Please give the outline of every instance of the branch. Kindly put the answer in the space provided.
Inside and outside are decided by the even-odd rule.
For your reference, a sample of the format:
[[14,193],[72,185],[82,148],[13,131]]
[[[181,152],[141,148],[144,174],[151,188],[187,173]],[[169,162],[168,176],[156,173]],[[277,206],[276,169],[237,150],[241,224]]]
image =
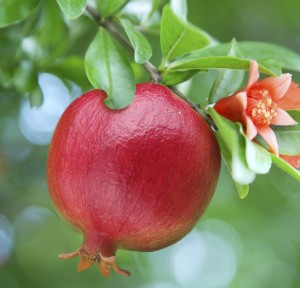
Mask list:
[[[120,33],[115,24],[108,20],[104,21],[101,21],[101,17],[99,13],[92,7],[88,4],[86,7],[86,10],[90,16],[94,19],[99,26],[101,26],[111,33],[131,54],[134,53],[134,49],[128,40]],[[197,105],[184,95],[176,88],[174,86],[169,88],[186,102],[200,115],[201,115],[212,128],[216,128],[214,122],[205,114],[203,110],[200,109],[198,105]],[[146,61],[143,65],[145,69],[149,72],[154,83],[158,83],[162,81],[162,77],[155,65],[153,65],[150,61]]]
[[[90,15],[97,23],[100,27],[101,26],[111,33],[132,55],[134,52],[134,50],[132,46],[128,40],[122,35],[116,27],[116,25],[110,21],[107,20],[103,22],[101,22],[101,17],[99,13],[92,7],[89,5],[87,5],[86,10]],[[161,81],[162,77],[155,65],[153,65],[150,61],[146,61],[143,65],[144,67],[149,73],[153,82],[158,83]]]
[[213,129],[217,130],[217,128],[215,125],[215,124],[211,118],[206,114],[205,114],[203,110],[199,108],[200,107],[191,100],[179,91],[176,87],[173,86],[169,88],[178,96],[190,105],[198,114],[202,116],[205,120]]

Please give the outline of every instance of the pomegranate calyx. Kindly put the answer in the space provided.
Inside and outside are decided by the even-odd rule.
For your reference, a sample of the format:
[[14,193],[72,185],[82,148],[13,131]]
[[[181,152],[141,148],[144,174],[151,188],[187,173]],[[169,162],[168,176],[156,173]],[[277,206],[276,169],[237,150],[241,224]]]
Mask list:
[[91,267],[94,263],[98,264],[99,271],[101,272],[104,277],[108,277],[110,273],[110,267],[111,269],[112,267],[115,272],[124,276],[130,276],[130,272],[126,270],[119,268],[116,264],[116,257],[114,256],[106,257],[102,256],[100,252],[97,253],[92,255],[88,254],[82,247],[74,252],[68,253],[63,253],[59,255],[59,258],[65,260],[73,258],[78,256],[79,254],[80,258],[77,269],[79,273],[80,272],[85,270]]

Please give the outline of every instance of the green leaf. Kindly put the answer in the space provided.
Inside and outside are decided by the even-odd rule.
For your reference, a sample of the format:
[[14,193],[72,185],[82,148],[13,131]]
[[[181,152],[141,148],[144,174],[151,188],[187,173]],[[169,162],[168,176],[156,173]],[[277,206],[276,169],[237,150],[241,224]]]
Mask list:
[[122,19],[121,22],[130,41],[134,49],[134,54],[135,62],[141,64],[147,61],[151,58],[152,54],[152,50],[150,45],[148,41],[142,33],[138,31],[135,27],[130,21],[126,19]]
[[71,56],[62,59],[61,58],[59,62],[55,63],[49,67],[47,67],[44,71],[55,75],[63,79],[67,79],[75,83],[82,88],[89,88],[91,85],[87,77],[85,70],[84,64],[81,57],[77,56]]
[[[232,154],[228,148],[227,147],[222,137],[219,132],[216,132],[215,135],[221,148],[223,158],[226,165],[232,176],[233,176],[231,165],[232,161]],[[233,179],[234,182],[238,192],[240,198],[243,199],[246,197],[249,191],[249,185],[247,184],[243,185],[238,183]]]
[[185,21],[187,20],[187,14],[188,10],[187,5],[187,1],[185,0],[171,0],[170,5],[170,6],[172,10],[177,16]]
[[85,56],[85,66],[88,78],[94,87],[105,90],[108,96],[108,97],[105,101],[107,106],[113,109],[120,109],[129,105],[133,99],[135,91],[135,78],[131,67],[126,57],[118,51],[109,34],[102,28],[100,28],[96,36],[90,45]]
[[163,10],[162,20],[161,25],[161,47],[163,59],[161,65],[161,70],[163,70],[165,65],[169,60],[183,55],[194,50],[200,49],[208,46],[211,42],[211,38],[203,31],[189,23],[185,22],[176,15],[172,10],[169,5],[166,5]]
[[13,79],[13,82],[15,87],[20,93],[24,93],[33,91],[36,87],[38,84],[38,76],[37,72],[30,61],[23,61],[20,65],[15,71]]
[[[217,113],[213,108],[209,108],[208,112],[213,119],[218,129],[218,132],[222,138],[231,156],[230,171],[231,169],[233,178],[238,184],[245,185],[249,184],[253,182],[255,178],[255,173],[249,169],[246,159],[246,145],[244,137],[240,133],[239,126],[228,120]],[[225,153],[229,153],[225,151]]]
[[41,10],[39,14],[39,18],[36,25],[35,29],[34,34],[30,40],[34,43],[35,47],[26,51],[35,61],[39,63],[39,66],[44,67],[50,65],[65,53],[68,48],[70,38],[69,37],[69,28],[66,24],[62,13],[61,12],[59,7],[55,1],[41,1]]
[[[241,58],[230,56],[218,56],[202,57],[202,53],[197,51],[197,52],[186,55],[171,63],[168,67],[166,71],[173,70],[178,70],[183,71],[197,69],[195,70],[210,69],[236,69],[249,70],[250,64],[250,59]],[[274,76],[281,76],[281,71],[280,66],[276,65],[273,61],[267,61],[264,59],[257,61],[259,65],[259,70],[264,73]]]
[[167,86],[173,86],[181,83],[186,81],[200,71],[197,70],[190,70],[186,71],[174,71],[170,73],[164,74],[162,74],[163,80],[162,78],[162,83]]
[[265,148],[258,144],[252,141],[245,135],[241,124],[238,124],[240,133],[244,137],[246,145],[246,158],[247,164],[250,170],[257,174],[264,174],[268,173],[271,167],[272,163],[272,161],[269,153]]
[[87,0],[57,0],[58,3],[60,7],[63,12],[69,19],[73,19],[77,18],[81,15],[82,15],[85,10],[87,4]]
[[272,157],[272,162],[277,166],[287,173],[293,177],[297,180],[300,181],[300,171],[295,169],[289,164],[281,158],[274,155],[275,154],[270,153],[271,159]]
[[297,125],[285,126],[273,126],[272,128],[274,131],[276,135],[277,141],[279,146],[279,150],[280,154],[287,155],[300,155],[300,110],[290,110],[292,111],[288,111],[288,112],[298,124]]
[[98,0],[98,7],[100,14],[102,18],[105,18],[112,15],[116,13],[126,5],[129,1],[130,0]]
[[41,89],[39,85],[37,85],[34,90],[29,93],[30,106],[31,108],[36,107],[40,107],[42,105],[43,101],[43,95]]
[[[231,95],[231,94],[239,89],[243,81],[245,72],[240,70],[226,69],[221,69],[223,70],[219,70],[218,74],[212,88],[209,96],[207,100],[207,104],[214,103],[225,96]],[[238,52],[237,43],[234,39],[231,44],[231,46],[228,52],[227,56],[238,56]]]
[[40,0],[25,0],[27,1],[21,0],[0,0],[0,28],[3,27],[7,26],[22,20],[28,16],[32,11],[40,2]]
[[300,71],[300,55],[291,50],[286,48],[279,45],[269,43],[261,42],[247,41],[239,42],[238,46],[243,56],[249,59],[272,58],[283,68],[291,70]]
[[[263,59],[270,59],[281,67],[287,69],[296,71],[300,71],[300,55],[293,51],[285,47],[279,45],[268,43],[263,42],[245,41],[238,42],[238,47],[241,57],[248,59],[254,60]],[[198,51],[195,51],[195,57],[199,57],[199,58],[211,56],[226,56],[229,49],[230,49],[231,43],[223,43],[221,44]],[[279,76],[278,74],[274,76]]]

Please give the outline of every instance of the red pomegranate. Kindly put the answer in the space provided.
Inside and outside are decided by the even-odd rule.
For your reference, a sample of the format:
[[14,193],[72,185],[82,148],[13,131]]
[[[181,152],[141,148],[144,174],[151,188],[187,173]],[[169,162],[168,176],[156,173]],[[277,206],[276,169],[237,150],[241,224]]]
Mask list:
[[77,99],[66,109],[57,126],[50,148],[48,163],[48,178],[50,195],[55,206],[64,219],[83,233],[84,239],[82,246],[73,253],[61,254],[60,258],[66,259],[80,255],[78,270],[82,271],[97,262],[101,272],[107,277],[111,266],[116,272],[126,275],[130,273],[116,266],[115,255],[117,249],[124,249],[140,251],[151,251],[163,248],[179,240],[193,228],[208,204],[215,190],[220,170],[220,154],[218,145],[207,123],[185,102],[164,86],[152,83],[137,84],[135,99],[129,107],[119,110],[111,110],[103,103],[106,96],[104,91],[94,90],[83,95]]

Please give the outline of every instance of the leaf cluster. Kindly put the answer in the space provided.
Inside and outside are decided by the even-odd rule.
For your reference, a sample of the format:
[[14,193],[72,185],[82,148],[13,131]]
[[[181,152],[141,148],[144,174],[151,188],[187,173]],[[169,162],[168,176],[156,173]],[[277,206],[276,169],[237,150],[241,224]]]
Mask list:
[[[93,88],[104,89],[107,94],[106,105],[112,109],[122,109],[129,105],[134,97],[136,81],[143,68],[149,72],[153,81],[169,86],[173,86],[192,79],[195,74],[215,70],[216,76],[209,95],[203,107],[199,107],[213,119],[216,127],[215,134],[222,150],[223,157],[231,173],[241,197],[245,197],[248,193],[249,185],[255,179],[255,175],[268,173],[272,162],[300,181],[299,171],[294,169],[281,159],[271,154],[261,145],[247,139],[240,124],[230,122],[219,115],[211,108],[212,104],[240,89],[245,80],[245,75],[249,69],[251,60],[258,61],[260,73],[276,77],[281,75],[283,69],[300,72],[300,55],[282,46],[263,42],[245,41],[238,42],[234,39],[229,43],[220,43],[205,31],[187,21],[187,0],[173,0],[169,2],[160,0],[150,0],[150,9],[146,10],[139,16],[135,9],[136,1],[122,0],[96,0],[92,1],[82,0],[13,0],[0,2],[0,84],[2,88],[13,90],[22,95],[28,95],[32,107],[42,105],[43,97],[38,80],[39,73],[46,72],[57,75],[69,86],[75,83],[84,91]],[[288,155],[300,155],[300,124],[292,127],[274,127],[281,154]],[[159,37],[161,58],[157,69],[150,61],[153,54],[153,44],[149,40],[154,34]],[[300,114],[298,110],[289,112],[296,121],[300,122]]]

